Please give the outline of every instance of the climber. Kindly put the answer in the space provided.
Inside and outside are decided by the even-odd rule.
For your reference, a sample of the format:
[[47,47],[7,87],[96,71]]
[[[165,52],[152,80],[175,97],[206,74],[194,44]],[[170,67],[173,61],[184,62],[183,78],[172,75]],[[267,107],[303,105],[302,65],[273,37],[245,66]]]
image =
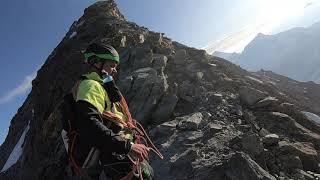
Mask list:
[[81,163],[83,168],[90,164],[87,159],[93,154],[92,147],[95,147],[98,153],[99,165],[96,164],[91,167],[96,167],[91,176],[96,179],[99,175],[102,168],[107,177],[114,179],[119,179],[123,178],[130,179],[141,179],[138,174],[134,172],[136,161],[141,165],[136,172],[140,172],[144,180],[153,179],[153,170],[147,161],[150,148],[142,143],[135,141],[135,137],[131,127],[134,127],[131,116],[127,108],[124,98],[114,82],[114,76],[117,72],[117,66],[119,63],[119,56],[117,52],[112,46],[101,43],[94,43],[88,46],[84,54],[86,62],[90,67],[90,72],[82,76],[81,81],[78,82],[73,89],[73,94],[75,101],[75,128],[78,136],[77,145],[78,149],[70,152],[84,151],[76,157]]

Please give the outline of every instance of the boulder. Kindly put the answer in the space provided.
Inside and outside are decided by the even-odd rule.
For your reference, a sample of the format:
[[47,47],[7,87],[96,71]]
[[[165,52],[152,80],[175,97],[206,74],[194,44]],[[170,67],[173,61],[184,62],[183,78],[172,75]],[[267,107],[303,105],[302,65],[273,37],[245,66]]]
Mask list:
[[202,114],[200,112],[196,113],[195,113],[190,116],[186,116],[179,118],[175,118],[179,120],[179,124],[177,126],[178,129],[181,130],[197,130],[203,118]]
[[257,121],[259,125],[267,130],[272,133],[281,134],[287,134],[292,131],[296,129],[295,124],[295,120],[286,114],[285,114],[278,112],[257,112],[259,113],[255,113],[256,117],[256,121]]
[[242,137],[241,142],[243,149],[253,156],[257,156],[261,154],[263,151],[263,145],[261,141],[259,136],[256,134],[246,134]]
[[178,101],[178,97],[175,95],[164,95],[161,100],[159,104],[156,109],[152,115],[153,122],[157,124],[158,124],[165,121],[169,119],[173,112],[176,105]]
[[132,73],[133,79],[133,84],[131,90],[129,94],[129,98],[130,102],[129,101],[130,110],[133,115],[133,117],[143,123],[147,123],[147,121],[151,119],[152,114],[156,108],[158,103],[159,103],[161,98],[166,91],[168,87],[165,77],[157,76],[157,72],[152,68],[142,68],[137,70]]
[[277,161],[279,162],[281,170],[285,172],[289,172],[290,173],[294,171],[296,169],[303,169],[303,166],[301,161],[299,157],[291,154],[284,154],[286,155],[281,155],[277,157]]
[[318,171],[320,170],[318,165],[319,163],[318,154],[314,147],[312,143],[306,142],[301,142],[293,143],[293,144],[282,141],[279,144],[279,149],[281,154],[285,154],[285,153],[294,155],[299,157],[301,160],[303,167],[304,170],[308,170],[316,172],[320,172]]
[[257,108],[266,108],[272,106],[273,108],[278,106],[279,102],[278,102],[279,100],[278,99],[274,97],[269,96],[259,101],[254,105],[256,109]]
[[262,140],[265,145],[270,146],[278,145],[279,140],[280,140],[278,135],[276,134],[269,134],[265,136]]
[[[192,161],[193,161],[196,159],[197,155],[196,151],[192,150],[188,150],[179,156],[180,157],[172,161],[170,168],[169,175],[170,173],[170,179],[173,179],[186,180],[194,178],[194,169],[192,165]],[[161,179],[160,176],[159,179]]]
[[217,124],[209,123],[207,128],[209,129],[207,129],[210,134],[214,134],[220,132],[223,128],[221,125]]
[[250,156],[244,153],[236,153],[236,154],[232,156],[228,162],[224,165],[224,169],[223,170],[227,179],[242,180],[276,180],[276,178],[275,177],[271,175],[257,164],[254,160],[252,160]]
[[245,86],[241,86],[239,90],[239,94],[241,103],[245,104],[246,105],[251,106],[258,102],[259,101],[263,99],[267,96],[267,93],[263,92],[253,88]]
[[150,131],[150,135],[153,137],[158,137],[156,138],[160,139],[159,137],[166,139],[167,139],[167,137],[172,135],[174,130],[175,130],[178,123],[178,121],[174,120],[172,121],[165,122],[159,125],[158,125]]

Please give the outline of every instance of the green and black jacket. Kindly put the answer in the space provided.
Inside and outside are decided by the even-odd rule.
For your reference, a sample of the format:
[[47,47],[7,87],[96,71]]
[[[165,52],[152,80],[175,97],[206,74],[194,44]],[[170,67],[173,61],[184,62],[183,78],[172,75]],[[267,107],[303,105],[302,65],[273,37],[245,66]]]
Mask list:
[[109,96],[113,93],[108,91],[108,87],[117,89],[113,81],[106,87],[101,78],[97,73],[93,72],[88,74],[84,75],[85,78],[78,84],[78,88],[75,99],[76,101],[76,106],[75,110],[76,116],[76,121],[75,126],[79,134],[79,138],[84,149],[87,149],[92,146],[96,147],[105,153],[127,154],[131,150],[131,145],[130,140],[126,140],[119,134],[114,132],[106,126],[105,121],[101,115],[103,111],[113,108],[113,112],[118,116],[125,119],[126,117],[120,112],[116,110],[114,103],[109,99],[113,100],[115,95]]

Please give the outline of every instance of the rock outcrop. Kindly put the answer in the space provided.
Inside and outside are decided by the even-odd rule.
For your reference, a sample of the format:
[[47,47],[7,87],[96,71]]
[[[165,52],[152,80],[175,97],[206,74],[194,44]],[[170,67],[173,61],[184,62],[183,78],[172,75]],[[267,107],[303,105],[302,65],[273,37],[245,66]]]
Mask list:
[[[155,172],[157,179],[204,179],[221,180],[310,179],[318,177],[319,170],[320,131],[317,124],[305,116],[301,111],[306,111],[320,114],[317,98],[302,99],[308,96],[291,94],[289,90],[269,83],[262,77],[256,76],[223,59],[208,55],[202,50],[194,49],[170,40],[161,33],[156,33],[125,20],[113,0],[100,1],[85,9],[83,16],[71,26],[69,31],[38,72],[30,94],[11,122],[9,134],[0,148],[0,168],[3,168],[25,128],[29,125],[30,129],[26,135],[22,147],[22,152],[17,162],[0,172],[0,179],[80,179],[71,171],[61,137],[60,115],[56,108],[63,97],[69,91],[80,75],[87,71],[87,66],[83,64],[82,52],[92,41],[101,40],[111,44],[119,51],[121,58],[118,75],[116,81],[127,100],[134,118],[146,125],[150,135],[164,156],[164,161],[151,154],[150,160]],[[315,91],[312,98],[320,95]],[[313,84],[314,88],[320,88],[320,85]]]

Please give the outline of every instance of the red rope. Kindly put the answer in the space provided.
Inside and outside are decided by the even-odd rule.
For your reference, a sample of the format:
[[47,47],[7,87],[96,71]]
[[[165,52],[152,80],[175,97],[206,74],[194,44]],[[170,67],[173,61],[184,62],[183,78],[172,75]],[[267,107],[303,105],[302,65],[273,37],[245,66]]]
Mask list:
[[76,132],[72,132],[72,136],[71,134],[72,139],[71,146],[69,154],[69,158],[72,166],[74,166],[75,169],[77,174],[81,176],[85,175],[84,174],[84,173],[81,168],[76,162],[76,161],[73,156],[74,152],[74,147],[76,138],[78,134]]
[[[104,115],[105,119],[110,120],[114,122],[122,124],[125,128],[127,128],[136,133],[135,136],[135,143],[136,143],[140,144],[142,139],[148,149],[153,151],[156,154],[162,159],[164,158],[160,151],[158,150],[149,137],[146,132],[142,125],[140,123],[133,119],[130,112],[126,101],[124,97],[121,95],[122,97],[120,102],[120,106],[121,110],[127,117],[127,122],[122,121],[121,119],[116,116],[113,112],[107,111],[103,112],[103,117]],[[138,158],[136,162],[129,154],[128,157],[133,164],[133,169],[128,175],[120,179],[126,179],[131,180],[131,179],[135,173],[139,174],[140,179],[143,180],[143,178],[141,168],[141,163]]]

